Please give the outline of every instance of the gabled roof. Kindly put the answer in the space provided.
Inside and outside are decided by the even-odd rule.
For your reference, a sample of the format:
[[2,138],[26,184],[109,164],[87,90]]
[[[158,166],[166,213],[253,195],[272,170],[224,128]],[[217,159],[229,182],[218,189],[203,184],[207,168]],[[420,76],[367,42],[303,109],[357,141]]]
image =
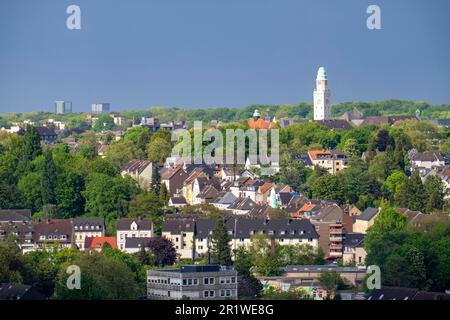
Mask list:
[[[67,237],[64,241],[70,242],[72,237],[73,231],[73,221],[66,219],[53,219],[49,220],[45,220],[40,222],[35,225],[34,230],[35,241],[39,241],[40,235],[51,236],[59,236],[64,235]],[[57,240],[59,239],[54,239]]]
[[280,194],[279,192],[279,196],[281,203],[281,205],[286,206],[288,205],[290,201],[293,197],[294,196],[290,193],[285,192],[281,192]]
[[219,204],[227,205],[232,204],[236,201],[237,197],[231,192],[221,192],[218,196],[212,203]]
[[424,161],[431,162],[440,161],[438,162],[444,161],[444,159],[440,152],[436,151],[426,151],[421,153],[419,152],[414,155],[413,155],[411,160],[416,161]]
[[31,219],[31,210],[29,209],[15,209],[10,210],[0,210],[0,222],[15,222],[30,221]]
[[261,194],[263,194],[269,191],[273,186],[273,184],[269,182],[265,182],[264,184],[260,186],[260,190]]
[[210,185],[206,185],[202,191],[197,195],[197,198],[201,199],[205,199],[208,203],[208,201],[210,202],[218,196],[219,192],[214,186]]
[[106,242],[110,245],[112,249],[117,249],[117,246],[116,237],[86,237],[85,239],[85,243],[84,247],[87,249],[98,250],[98,249],[102,249]]
[[139,160],[135,159],[130,161],[126,164],[126,165],[122,167],[122,172],[132,173],[137,172],[140,174],[150,165],[152,164],[150,161],[146,160]]
[[234,210],[249,211],[253,209],[256,205],[256,204],[253,200],[248,197],[246,198],[237,198],[235,202],[230,206],[227,208],[230,210]]
[[373,219],[378,213],[379,212],[379,208],[374,208],[368,207],[370,208],[365,209],[356,219],[360,220],[369,221]]
[[182,196],[175,196],[170,198],[170,202],[175,205],[182,205],[187,204],[187,203],[186,199]]
[[319,124],[327,127],[330,129],[331,129],[352,130],[353,128],[348,121],[340,119],[331,119],[327,120],[316,120],[315,122]]
[[294,160],[298,160],[302,161],[305,165],[306,166],[313,166],[313,164],[309,155],[307,152],[302,152],[304,153],[298,153],[293,155],[292,158]]
[[131,225],[134,221],[137,225],[139,230],[151,230],[152,228],[152,220],[148,218],[122,218],[117,221],[117,230],[129,230],[131,229]]
[[346,233],[345,238],[344,245],[347,247],[355,248],[358,247],[363,247],[364,240],[365,236],[365,234],[353,233]]
[[128,249],[134,249],[138,248],[139,249],[143,247],[145,248],[149,246],[149,243],[152,238],[147,237],[143,237],[133,238],[127,237],[125,240],[125,248]]
[[181,170],[183,170],[182,167],[183,166],[174,166],[176,167],[164,168],[160,171],[160,174],[161,180],[169,180],[177,173]]
[[164,220],[162,227],[162,232],[170,232],[173,234],[180,234],[183,232],[194,232],[195,228],[195,220],[192,218],[168,218]]
[[83,226],[83,227],[87,226],[91,227],[92,226],[96,227],[99,226],[102,231],[105,227],[104,218],[77,218],[73,219],[73,225],[74,227],[78,227]]

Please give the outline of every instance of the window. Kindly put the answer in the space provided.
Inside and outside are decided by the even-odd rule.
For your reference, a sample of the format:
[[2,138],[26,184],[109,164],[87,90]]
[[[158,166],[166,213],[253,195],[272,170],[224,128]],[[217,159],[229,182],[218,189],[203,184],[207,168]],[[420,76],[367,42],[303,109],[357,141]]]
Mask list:
[[212,290],[205,290],[204,293],[204,298],[213,297],[215,296],[215,292]]
[[204,285],[214,285],[215,281],[216,280],[212,277],[208,278],[204,278]]
[[223,297],[230,297],[231,295],[231,290],[227,289],[222,289],[220,292],[220,296]]

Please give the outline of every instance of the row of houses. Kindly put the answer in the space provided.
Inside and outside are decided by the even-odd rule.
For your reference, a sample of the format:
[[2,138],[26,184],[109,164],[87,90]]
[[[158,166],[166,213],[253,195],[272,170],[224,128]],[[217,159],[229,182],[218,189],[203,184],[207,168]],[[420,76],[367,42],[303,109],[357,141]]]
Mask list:
[[416,150],[412,150],[409,154],[410,161],[412,170],[417,170],[423,181],[425,181],[427,177],[432,176],[436,176],[440,178],[443,184],[445,197],[446,199],[450,199],[450,154],[444,155],[437,151],[416,152]]
[[104,218],[47,219],[36,221],[32,221],[31,216],[31,210],[0,210],[0,240],[5,239],[11,236],[15,237],[24,253],[48,247],[56,244],[61,247],[75,247],[81,250],[91,250],[100,251],[106,243],[113,248],[118,248],[123,251],[130,253],[136,252],[140,249],[137,243],[132,239],[141,238],[150,238],[154,236],[153,222],[149,219],[141,218],[122,218],[117,220],[116,237],[106,237],[106,230]]

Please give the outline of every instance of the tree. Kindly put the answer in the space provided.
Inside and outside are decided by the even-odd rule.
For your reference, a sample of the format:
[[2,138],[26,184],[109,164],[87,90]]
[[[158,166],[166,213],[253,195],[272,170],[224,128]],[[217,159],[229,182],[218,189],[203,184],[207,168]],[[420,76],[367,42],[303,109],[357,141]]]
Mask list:
[[152,219],[154,226],[155,231],[158,232],[162,226],[163,214],[162,205],[160,200],[158,196],[154,193],[150,191],[144,191],[137,195],[130,201],[129,208],[129,217],[148,217]]
[[407,208],[413,210],[424,211],[426,204],[426,196],[423,184],[418,172],[415,170],[409,179],[405,179],[398,189],[395,195],[395,201],[397,206]]
[[426,199],[426,206],[427,212],[431,212],[435,209],[442,209],[444,202],[444,191],[443,193],[444,187],[443,182],[439,176],[428,176],[425,181],[424,186],[425,195]]
[[125,263],[98,253],[85,254],[78,256],[71,264],[77,265],[82,271],[80,290],[69,290],[66,284],[68,276],[66,270],[68,263],[62,265],[58,273],[55,289],[54,298],[61,300],[124,300],[137,299],[139,295],[139,288],[137,284],[133,273]]
[[313,182],[311,189],[311,196],[316,199],[333,200],[340,204],[344,204],[344,198],[343,187],[339,176],[337,175],[326,174],[319,177]]
[[289,154],[282,157],[280,164],[280,169],[279,182],[290,185],[294,190],[299,191],[303,190],[304,188],[303,184],[305,184],[308,178],[311,174],[312,170],[306,167],[302,160],[292,160],[292,156]]
[[20,178],[18,185],[18,189],[22,192],[24,199],[23,203],[25,207],[30,208],[34,212],[40,211],[42,208],[42,200],[41,173],[36,172],[32,172],[25,175]]
[[150,185],[150,186],[154,193],[159,195],[161,186],[161,177],[160,175],[158,166],[154,164],[152,164],[153,167],[151,180]]
[[399,188],[404,182],[406,178],[405,174],[402,171],[396,170],[386,179],[385,185],[389,194],[389,196],[393,198],[394,196],[397,192]]
[[170,156],[172,151],[172,147],[171,142],[159,137],[153,137],[151,142],[147,145],[147,156],[149,161],[156,163],[164,163],[166,159],[166,158]]
[[160,203],[162,206],[167,206],[169,201],[169,194],[165,183],[162,183],[161,186],[159,193],[159,197]]
[[347,140],[346,140],[344,144],[343,151],[352,157],[356,157],[358,155],[360,146],[359,145],[357,140],[352,138]]
[[100,115],[95,122],[93,126],[93,130],[96,132],[100,132],[105,131],[112,130],[116,128],[116,126],[113,119],[108,115]]
[[136,258],[139,262],[140,264],[144,266],[147,265],[156,265],[157,263],[155,256],[150,252],[147,251],[144,246],[142,246],[138,253],[135,254]]
[[345,284],[339,273],[333,270],[334,271],[327,271],[321,272],[321,273],[318,279],[321,286],[329,292],[335,292],[335,291],[343,288]]
[[83,214],[85,202],[82,193],[84,189],[84,181],[81,175],[71,170],[65,170],[59,174],[57,178],[56,197],[58,209],[61,218],[68,218]]
[[173,265],[177,257],[176,249],[174,247],[173,243],[169,240],[163,237],[157,237],[155,238],[151,238],[148,244],[149,249],[153,254],[156,260],[157,266]]
[[53,156],[51,150],[46,150],[44,153],[44,167],[43,172],[41,178],[41,182],[42,204],[51,204],[56,205],[56,184],[57,183],[56,179],[57,175],[56,171],[56,167],[53,160]]
[[84,158],[89,159],[94,159],[97,155],[97,140],[96,136],[94,132],[85,132],[87,133],[83,133],[79,141],[78,140],[78,145],[77,147],[80,153]]
[[19,156],[17,167],[17,172],[18,170],[19,175],[29,172],[31,169],[31,162],[37,157],[42,154],[42,150],[40,140],[40,136],[38,132],[34,126],[27,125],[26,131],[23,137],[20,141],[20,147],[19,145],[20,150],[18,154]]
[[86,182],[86,187],[84,192],[82,193],[85,199],[85,211],[96,216],[107,217],[114,219],[125,216],[127,215],[129,202],[133,196],[137,194],[139,190],[134,181],[130,178],[123,178],[119,176],[113,178],[107,175],[95,173],[88,176]]
[[212,243],[211,254],[212,260],[216,263],[220,265],[231,265],[231,251],[229,242],[232,240],[229,234],[223,219],[219,218],[216,222],[215,228],[213,229],[212,236]]
[[263,234],[257,234],[252,237],[251,242],[249,249],[250,257],[251,255],[252,264],[256,269],[257,273],[263,276],[275,276],[279,274],[280,262],[277,258],[279,249],[279,245],[275,243],[269,243],[269,240],[267,236]]
[[116,169],[120,169],[132,159],[145,159],[145,153],[136,146],[133,142],[129,141],[120,141],[115,143],[114,143],[108,147],[106,154],[106,159],[113,164]]

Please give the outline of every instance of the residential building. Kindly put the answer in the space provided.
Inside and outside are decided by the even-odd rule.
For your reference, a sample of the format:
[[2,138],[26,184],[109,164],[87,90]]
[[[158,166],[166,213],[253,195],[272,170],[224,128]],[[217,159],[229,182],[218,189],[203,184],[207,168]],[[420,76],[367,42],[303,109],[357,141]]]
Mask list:
[[91,110],[93,114],[99,114],[106,113],[110,112],[110,103],[95,103],[91,105],[92,109]]
[[367,254],[364,248],[364,241],[365,235],[356,233],[346,233],[344,243],[343,264],[349,264],[353,263],[358,266],[365,266],[365,259]]
[[58,114],[65,114],[72,113],[72,102],[70,101],[55,101],[55,113]]
[[155,169],[156,171],[155,165],[151,162],[147,160],[139,160],[135,159],[130,161],[124,166],[123,166],[121,170],[121,174],[123,177],[127,176],[131,176],[139,185],[142,189],[146,190],[150,190],[152,181],[152,177]]
[[230,191],[223,191],[219,193],[219,194],[211,203],[212,205],[221,210],[227,210],[234,203],[235,203],[238,198]]
[[366,234],[369,227],[371,227],[374,223],[377,216],[380,211],[380,208],[370,208],[370,207],[365,210],[358,216],[357,215],[353,226],[353,232],[357,233]]
[[186,298],[194,300],[214,300],[237,299],[238,295],[238,290],[237,271],[230,267],[223,267],[216,265],[182,265],[180,269],[152,270],[147,270],[147,290],[148,298],[152,300],[180,300]]
[[75,241],[75,245],[81,250],[85,249],[85,243],[86,238],[105,237],[105,225],[104,218],[77,218],[73,220],[73,232]]
[[172,196],[174,197],[170,197],[168,204],[169,207],[182,208],[187,206],[187,204],[186,199],[182,196]]
[[148,238],[153,237],[154,233],[152,220],[148,218],[143,218],[139,217],[137,218],[122,218],[117,221],[117,231],[116,235],[117,241],[117,245],[120,250],[125,251],[125,244],[127,238]]
[[[242,246],[248,247],[251,243],[251,239],[254,235],[261,234],[265,234],[269,240],[282,245],[309,244],[316,249],[318,246],[319,237],[312,224],[307,219],[273,219],[245,217],[225,216],[224,221],[231,239],[230,244],[232,251]],[[163,224],[162,235],[173,242],[181,259],[182,258],[189,259],[208,255],[211,244],[211,236],[216,224],[216,220],[202,217],[178,218],[174,217],[165,219]]]
[[344,249],[343,244],[345,238],[345,234],[352,231],[352,218],[345,213],[343,209],[336,204],[327,204],[318,206],[318,212],[310,215],[309,219],[314,226],[316,231],[319,235],[319,244],[323,251],[327,259],[338,259],[342,258]]
[[104,247],[107,246],[113,249],[117,249],[117,246],[116,237],[86,237],[85,239],[84,248],[85,250],[92,251],[101,252]]
[[158,119],[156,118],[150,118],[143,116],[140,121],[134,122],[133,126],[139,126],[147,128],[154,132],[158,131],[160,127],[160,123]]
[[194,242],[195,226],[195,220],[192,218],[175,218],[169,217],[164,220],[162,228],[162,236],[171,241],[176,249],[180,259],[193,259],[195,256]]
[[171,197],[175,195],[181,194],[183,189],[183,185],[185,181],[188,177],[188,175],[183,169],[182,165],[177,165],[179,166],[164,168],[160,171],[161,183],[165,184],[166,188],[168,192]]
[[35,249],[42,249],[46,248],[50,246],[57,245],[61,247],[70,247],[75,244],[74,239],[73,220],[65,219],[49,219],[38,222],[34,227],[34,237]]
[[309,157],[313,166],[318,166],[323,168],[327,170],[330,174],[334,174],[348,167],[348,158],[346,154],[339,151],[333,150],[313,150],[308,152]]
[[149,243],[152,238],[148,237],[132,238],[129,237],[125,239],[125,245],[123,251],[129,254],[133,254],[139,252],[144,248],[144,250],[148,250],[149,244]]
[[424,169],[430,169],[442,167],[446,164],[445,163],[444,158],[439,151],[428,151],[422,152],[412,153],[410,156],[411,170],[419,170],[422,174]]
[[40,137],[40,140],[42,144],[49,145],[55,144],[56,141],[58,136],[57,135],[54,130],[51,129],[47,127],[36,126],[35,128],[37,131]]

